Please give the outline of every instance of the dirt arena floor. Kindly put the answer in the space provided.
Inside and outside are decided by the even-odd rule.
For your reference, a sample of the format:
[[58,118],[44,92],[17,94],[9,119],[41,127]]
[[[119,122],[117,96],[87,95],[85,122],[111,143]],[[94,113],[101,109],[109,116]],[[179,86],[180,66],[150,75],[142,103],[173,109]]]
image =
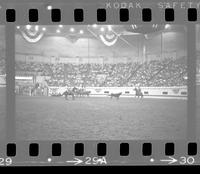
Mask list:
[[187,101],[178,99],[151,99],[121,98],[118,100],[107,98],[95,98],[91,97],[87,98],[79,98],[73,101],[71,100],[67,101],[60,97],[40,97],[18,96],[16,98],[16,136],[18,140],[119,140],[166,139],[185,139],[187,127],[186,126],[187,121],[186,114],[187,109],[186,108]]

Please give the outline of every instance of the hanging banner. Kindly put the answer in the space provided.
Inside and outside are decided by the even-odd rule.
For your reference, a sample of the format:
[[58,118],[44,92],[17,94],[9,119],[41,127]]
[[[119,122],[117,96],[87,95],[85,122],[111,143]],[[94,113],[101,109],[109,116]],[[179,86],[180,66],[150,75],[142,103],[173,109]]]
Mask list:
[[25,26],[20,28],[20,31],[22,35],[25,40],[31,43],[35,43],[39,41],[44,36],[44,32],[43,32],[42,28],[41,28],[37,25],[27,25]]

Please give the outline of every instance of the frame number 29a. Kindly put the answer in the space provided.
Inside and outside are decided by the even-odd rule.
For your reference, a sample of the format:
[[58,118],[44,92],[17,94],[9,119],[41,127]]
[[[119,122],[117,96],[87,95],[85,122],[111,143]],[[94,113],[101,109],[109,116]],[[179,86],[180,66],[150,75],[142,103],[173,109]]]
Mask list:
[[86,157],[85,160],[84,164],[85,163],[87,165],[93,165],[91,164],[96,165],[100,165],[107,164],[106,158],[104,157],[101,158],[97,157]]

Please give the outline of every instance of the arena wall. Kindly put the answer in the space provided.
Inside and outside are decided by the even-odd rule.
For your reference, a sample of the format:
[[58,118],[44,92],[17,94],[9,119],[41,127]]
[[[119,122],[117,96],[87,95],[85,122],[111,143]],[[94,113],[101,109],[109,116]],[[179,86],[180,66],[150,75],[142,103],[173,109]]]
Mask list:
[[6,75],[0,75],[0,87],[5,87],[6,85]]
[[[185,86],[181,86],[183,87],[141,87],[142,92],[145,97],[162,97],[166,98],[170,97],[179,98],[187,98],[187,87]],[[135,96],[135,94],[134,87],[86,87],[86,91],[91,91],[91,92],[90,96],[97,97],[105,97],[112,93],[117,93],[122,92],[122,97],[131,97]],[[55,94],[63,93],[61,92],[64,91],[64,88],[54,87],[49,87],[49,95],[51,96],[52,93]]]

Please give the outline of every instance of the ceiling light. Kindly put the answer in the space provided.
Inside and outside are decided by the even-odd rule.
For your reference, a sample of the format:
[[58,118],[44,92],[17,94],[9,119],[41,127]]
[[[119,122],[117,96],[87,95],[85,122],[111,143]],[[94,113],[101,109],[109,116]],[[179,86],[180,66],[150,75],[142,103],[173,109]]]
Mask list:
[[31,27],[31,25],[26,25],[26,29],[29,30]]
[[70,32],[74,32],[76,30],[74,28],[70,28]]
[[137,29],[138,28],[137,25],[133,24],[135,25],[131,25],[133,29]]
[[97,28],[97,24],[93,24],[92,26],[93,28]]
[[102,32],[106,31],[105,30],[104,27],[101,27],[100,30]]
[[111,31],[112,31],[112,26],[110,25],[108,25],[108,30]]
[[153,24],[152,28],[153,27],[154,28],[158,28],[158,24]]
[[36,32],[37,31],[39,30],[39,26],[37,24],[35,27]]
[[170,27],[169,23],[168,25],[167,23],[165,26],[165,29],[169,29]]
[[79,33],[82,34],[85,32],[82,30],[81,29]]
[[60,30],[58,29],[57,28],[56,33],[60,33]]

